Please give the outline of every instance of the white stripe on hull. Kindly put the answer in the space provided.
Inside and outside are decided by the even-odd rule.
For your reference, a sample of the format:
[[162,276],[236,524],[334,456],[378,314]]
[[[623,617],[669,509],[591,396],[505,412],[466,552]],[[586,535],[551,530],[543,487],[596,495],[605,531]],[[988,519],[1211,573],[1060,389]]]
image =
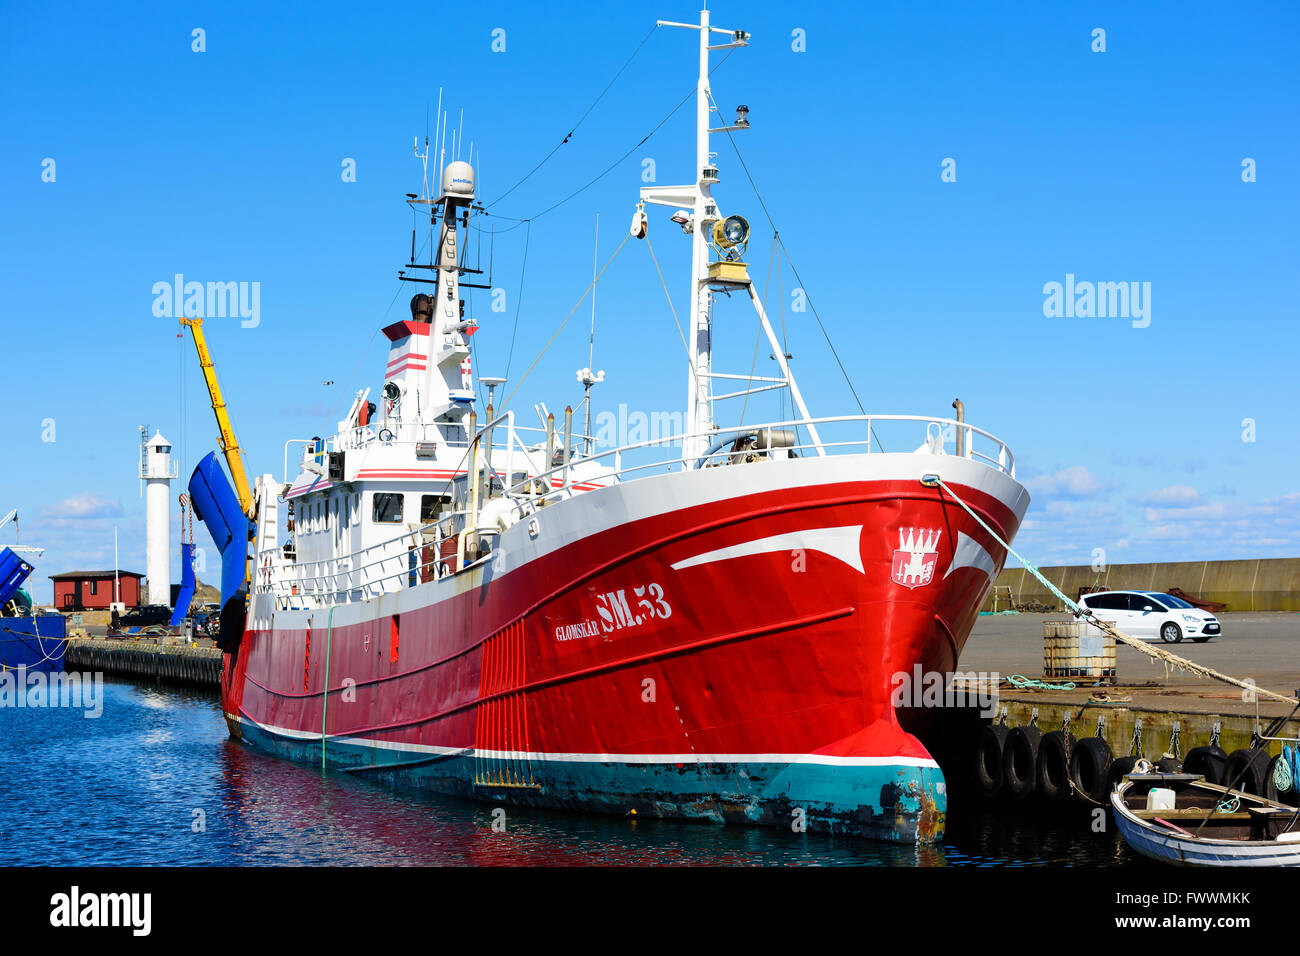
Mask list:
[[[938,765],[933,759],[902,756],[864,756],[840,757],[828,755],[764,753],[738,754],[683,753],[675,754],[633,754],[557,753],[480,750],[388,741],[362,737],[330,736],[327,742],[384,750],[413,752],[434,755],[454,755],[459,754],[487,759],[509,759],[539,761],[639,764],[776,763],[836,766],[902,766],[937,769]],[[241,715],[239,722],[279,736],[310,742],[322,740],[320,734],[283,727],[259,724]]]

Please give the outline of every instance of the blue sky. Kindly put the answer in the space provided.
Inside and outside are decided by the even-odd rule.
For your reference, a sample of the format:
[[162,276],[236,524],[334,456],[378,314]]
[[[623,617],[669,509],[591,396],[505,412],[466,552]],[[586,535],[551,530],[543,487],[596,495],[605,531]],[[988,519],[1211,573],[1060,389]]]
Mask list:
[[[1036,563],[1153,560],[1300,555],[1300,404],[1294,382],[1297,343],[1300,8],[1291,3],[1219,4],[717,3],[713,22],[753,36],[712,78],[722,109],[746,102],[753,128],[737,142],[867,410],[941,416],[960,395],[971,421],[1008,441],[1035,499],[1018,545]],[[0,263],[8,414],[0,509],[19,508],[23,540],[50,548],[38,573],[112,564],[112,527],[120,528],[122,567],[143,571],[143,505],[135,475],[139,423],[160,427],[183,455],[185,473],[216,441],[191,342],[152,310],[154,284],[182,272],[188,280],[260,283],[259,325],[210,318],[208,336],[251,471],[280,473],[284,440],[322,434],[357,387],[382,384],[381,326],[409,313],[394,272],[408,254],[412,217],[401,196],[420,187],[411,138],[423,135],[440,88],[481,160],[479,198],[492,202],[561,141],[658,19],[695,20],[696,3],[476,4],[458,9],[449,35],[430,4],[137,4],[125,12],[88,4],[0,9],[0,86],[6,130],[0,157]],[[517,301],[522,296],[510,375],[517,380],[589,283],[597,212],[602,262],[626,232],[647,157],[662,184],[689,179],[693,128],[690,104],[602,179],[562,206],[510,230],[580,187],[639,142],[693,87],[694,34],[661,28],[553,158],[483,218],[482,256],[509,308],[494,314],[484,293],[470,297],[480,374],[505,374]],[[599,285],[596,365],[609,373],[596,407],[672,411],[684,397],[682,350],[647,250],[629,242]],[[794,365],[814,415],[857,411],[810,313],[789,312],[793,276],[781,274]],[[1045,317],[1043,286],[1075,280],[1151,283],[1149,327],[1118,317]],[[519,403],[578,404],[574,370],[586,364],[585,304],[524,384]],[[755,224],[749,259],[764,282],[772,232],[726,139],[717,140],[721,204]],[[718,310],[717,361],[743,372],[753,352],[753,318],[736,302]],[[678,309],[685,297],[687,241],[657,212],[651,234]],[[956,182],[941,181],[943,159],[956,160]],[[342,181],[343,160],[356,160],[356,182]],[[1092,51],[1094,29],[1105,29],[1106,52]],[[1254,159],[1256,182],[1242,182],[1244,159]],[[205,52],[192,51],[194,28],[204,30]],[[493,52],[493,30],[504,30],[505,52]]]

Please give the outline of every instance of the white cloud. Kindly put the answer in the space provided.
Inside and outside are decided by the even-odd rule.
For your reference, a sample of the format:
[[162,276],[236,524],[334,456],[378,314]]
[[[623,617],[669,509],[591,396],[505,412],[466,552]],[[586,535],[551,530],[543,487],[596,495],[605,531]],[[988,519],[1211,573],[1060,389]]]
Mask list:
[[1092,497],[1114,488],[1114,482],[1104,483],[1097,479],[1086,466],[1078,465],[1058,470],[1054,473],[1041,475],[1026,479],[1024,483],[1033,494],[1053,497],[1078,499]]
[[1194,487],[1187,485],[1172,485],[1161,489],[1141,495],[1136,499],[1139,503],[1166,508],[1183,508],[1198,504],[1201,500],[1200,492]]
[[1167,521],[1172,519],[1181,520],[1187,520],[1197,518],[1214,518],[1223,517],[1226,513],[1226,509],[1222,502],[1209,502],[1205,504],[1187,507],[1177,506],[1165,506],[1161,508],[1147,507],[1144,511],[1144,518],[1149,522]]
[[97,519],[123,516],[124,512],[120,498],[108,499],[94,492],[83,492],[43,508],[41,512],[42,517],[53,519],[80,520]]

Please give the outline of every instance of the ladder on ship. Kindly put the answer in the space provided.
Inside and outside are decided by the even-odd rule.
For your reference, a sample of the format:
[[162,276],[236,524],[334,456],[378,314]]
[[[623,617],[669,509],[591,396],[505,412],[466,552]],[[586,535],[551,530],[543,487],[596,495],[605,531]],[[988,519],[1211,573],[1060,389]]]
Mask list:
[[480,695],[476,713],[474,786],[497,788],[539,788],[532,775],[525,693],[521,689],[525,684],[524,622],[517,621],[488,638],[483,647],[480,676]]

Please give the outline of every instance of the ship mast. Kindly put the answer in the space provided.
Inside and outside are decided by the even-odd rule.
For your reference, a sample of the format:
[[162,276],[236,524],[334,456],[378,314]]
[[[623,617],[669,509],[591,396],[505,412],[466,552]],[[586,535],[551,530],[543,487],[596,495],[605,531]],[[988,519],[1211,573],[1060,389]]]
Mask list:
[[[724,224],[711,190],[719,178],[710,144],[710,133],[748,129],[747,107],[738,107],[735,125],[711,129],[710,52],[748,47],[749,33],[711,26],[709,10],[703,9],[699,25],[659,20],[656,25],[699,31],[699,43],[696,100],[696,149],[694,182],[688,185],[643,187],[631,232],[643,239],[649,224],[643,211],[646,203],[690,210],[689,216],[679,212],[672,218],[692,235],[689,335],[687,343],[689,367],[683,458],[692,467],[708,450],[714,425],[712,405],[715,401],[772,388],[788,387],[798,412],[805,420],[811,417],[787,363],[784,347],[779,343],[743,264],[730,255],[724,269],[709,260],[710,243],[719,248],[717,228]],[[712,309],[715,289],[746,289],[783,375],[779,378],[733,375],[713,372],[711,342]],[[751,380],[749,389],[720,396],[712,394],[712,379]],[[727,245],[742,248],[748,237],[748,225],[741,217],[733,217],[744,229],[739,241],[722,240]],[[807,427],[818,455],[826,454],[814,425]],[[729,42],[710,46],[710,34],[721,34],[730,38]],[[753,381],[765,383],[754,389]]]

